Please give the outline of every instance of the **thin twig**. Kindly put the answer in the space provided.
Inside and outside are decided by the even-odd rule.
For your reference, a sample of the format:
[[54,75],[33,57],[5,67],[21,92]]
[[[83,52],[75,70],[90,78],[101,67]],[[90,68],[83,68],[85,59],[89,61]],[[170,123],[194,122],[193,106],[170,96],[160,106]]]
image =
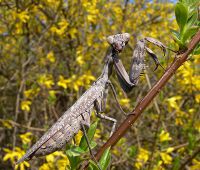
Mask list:
[[[20,84],[19,91],[18,89],[17,95],[15,107],[15,116],[14,121],[17,121],[20,110],[20,97],[23,90],[24,84],[24,80],[22,80]],[[14,149],[16,142],[16,136],[17,128],[15,125],[13,133],[13,149]],[[23,73],[22,74],[23,76]]]
[[20,124],[12,120],[2,119],[0,119],[0,122],[4,122],[7,121],[8,122],[13,126],[25,128],[29,130],[35,131],[39,131],[43,132],[47,130],[45,129],[39,128],[27,126]]

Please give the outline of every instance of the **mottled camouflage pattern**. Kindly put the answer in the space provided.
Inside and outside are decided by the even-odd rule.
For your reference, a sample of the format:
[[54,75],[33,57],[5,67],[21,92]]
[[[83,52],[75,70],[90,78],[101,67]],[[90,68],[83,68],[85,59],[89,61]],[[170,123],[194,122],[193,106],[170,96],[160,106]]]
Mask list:
[[105,86],[108,80],[108,76],[105,74],[100,78],[78,99],[76,103],[65,112],[62,117],[60,117],[58,121],[46,132],[32,148],[28,150],[24,157],[21,158],[17,163],[17,164],[23,161],[32,157],[33,156],[40,156],[49,154],[55,151],[61,149],[81,128],[81,124],[79,123],[83,120],[82,115],[89,126],[90,122],[90,113],[94,106],[94,101],[98,99],[103,97],[102,95],[104,91]]
[[145,45],[145,41],[143,40],[141,40],[137,42],[135,49],[133,52],[132,62],[129,77],[130,75],[130,80],[135,86],[138,83],[139,77],[141,73],[144,68],[145,64],[144,66],[144,61]]
[[[49,154],[55,151],[61,149],[80,129],[81,131],[81,124],[90,125],[90,116],[91,112],[94,107],[95,100],[96,101],[103,101],[104,93],[107,84],[109,80],[109,72],[110,62],[112,62],[112,57],[111,59],[112,54],[109,54],[110,58],[107,61],[104,67],[104,69],[101,75],[85,93],[67,110],[49,130],[33,145],[21,159],[17,161],[17,164],[25,160],[29,160],[30,159],[34,156],[41,156]],[[113,41],[117,44],[118,44],[118,48],[122,50],[124,46],[119,48],[120,44],[122,44],[122,45],[127,43],[127,37],[120,34],[119,34],[113,38]],[[122,39],[118,37],[126,37],[126,41],[124,44]],[[115,51],[116,52],[119,50],[117,49],[111,50],[111,53]],[[120,43],[116,40],[115,41],[116,38],[120,40]]]

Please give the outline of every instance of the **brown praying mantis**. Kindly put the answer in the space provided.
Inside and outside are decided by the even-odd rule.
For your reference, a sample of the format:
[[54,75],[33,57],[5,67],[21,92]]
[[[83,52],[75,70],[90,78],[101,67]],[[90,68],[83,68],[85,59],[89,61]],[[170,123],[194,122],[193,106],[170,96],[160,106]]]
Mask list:
[[119,53],[124,49],[130,38],[130,34],[126,33],[109,36],[107,39],[108,42],[111,46],[110,52],[107,54],[105,64],[101,75],[81,97],[67,110],[47,132],[30,148],[22,158],[17,161],[17,165],[18,164],[26,160],[30,160],[34,156],[43,156],[51,153],[64,147],[64,145],[72,139],[74,135],[78,133],[79,130],[82,130],[85,136],[88,147],[91,155],[97,164],[98,168],[101,169],[92,152],[88,138],[86,132],[86,127],[90,127],[90,118],[92,110],[95,109],[97,117],[109,120],[113,122],[112,129],[110,135],[111,136],[115,130],[117,120],[113,118],[101,114],[105,109],[107,93],[108,93],[108,87],[110,86],[112,90],[118,106],[122,112],[126,115],[126,114],[121,107],[117,99],[116,92],[109,78],[112,72],[113,65],[115,67],[120,84],[122,88],[125,92],[129,92],[132,88],[136,86],[138,82],[140,74],[144,68],[144,62],[145,50],[153,58],[156,64],[156,69],[160,65],[158,60],[155,54],[150,49],[146,47],[145,43],[148,41],[162,48],[165,54],[166,47],[160,42],[152,38],[147,38],[143,39],[138,42],[134,51],[133,56],[131,68],[129,77],[119,57]]

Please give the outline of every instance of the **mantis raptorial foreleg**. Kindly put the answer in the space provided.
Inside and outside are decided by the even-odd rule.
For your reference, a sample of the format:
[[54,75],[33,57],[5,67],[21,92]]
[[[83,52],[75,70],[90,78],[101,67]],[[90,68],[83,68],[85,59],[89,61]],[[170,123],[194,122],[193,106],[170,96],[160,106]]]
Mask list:
[[120,84],[122,88],[125,92],[130,92],[134,86],[135,87],[138,84],[139,78],[143,69],[145,68],[144,60],[145,52],[147,52],[153,59],[156,65],[155,70],[156,70],[159,65],[162,67],[157,57],[154,52],[150,49],[146,47],[146,42],[150,42],[159,47],[163,50],[164,54],[165,55],[167,47],[159,41],[153,38],[147,37],[137,42],[135,50],[133,52],[132,62],[129,76],[125,69],[121,61],[118,56],[118,53],[115,53],[115,55],[113,55],[113,61],[117,74]]

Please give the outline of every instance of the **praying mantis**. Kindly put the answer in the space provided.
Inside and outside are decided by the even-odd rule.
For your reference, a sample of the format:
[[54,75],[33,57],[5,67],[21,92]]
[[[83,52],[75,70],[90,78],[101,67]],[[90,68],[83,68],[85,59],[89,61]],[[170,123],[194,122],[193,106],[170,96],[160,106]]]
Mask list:
[[160,64],[158,59],[151,49],[146,47],[146,41],[150,42],[162,48],[165,54],[166,47],[160,42],[152,38],[145,38],[139,41],[136,45],[133,55],[131,67],[129,77],[119,57],[119,53],[123,51],[130,38],[130,34],[126,33],[109,36],[107,39],[108,43],[111,45],[110,52],[107,54],[105,64],[101,75],[81,97],[67,110],[47,132],[30,148],[22,158],[18,160],[16,164],[18,164],[26,160],[30,160],[34,156],[43,156],[51,153],[64,147],[64,145],[72,139],[74,135],[78,133],[79,130],[82,130],[86,138],[87,143],[89,148],[90,154],[97,164],[98,168],[101,169],[92,152],[88,138],[86,132],[86,127],[90,127],[90,119],[92,110],[95,109],[97,117],[108,120],[112,121],[113,123],[112,129],[110,135],[111,136],[115,130],[117,120],[113,118],[100,114],[105,111],[106,98],[110,86],[118,105],[123,114],[127,115],[123,110],[119,104],[116,94],[116,92],[109,78],[112,72],[112,69],[114,65],[120,84],[121,88],[126,92],[132,91],[132,88],[136,86],[138,82],[140,74],[144,68],[144,61],[145,51],[153,58],[156,64],[156,69]]

